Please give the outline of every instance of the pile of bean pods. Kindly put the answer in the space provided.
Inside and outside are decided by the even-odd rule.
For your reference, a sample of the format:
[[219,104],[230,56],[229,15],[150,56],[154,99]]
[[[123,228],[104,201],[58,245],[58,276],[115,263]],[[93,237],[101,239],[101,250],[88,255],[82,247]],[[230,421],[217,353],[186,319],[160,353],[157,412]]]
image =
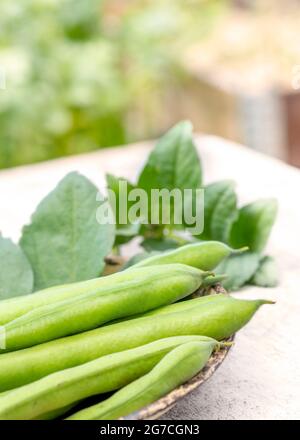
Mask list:
[[[83,282],[50,288],[30,295],[8,299],[0,302],[0,325],[5,338],[5,346],[0,349],[0,420],[65,418],[69,420],[90,419],[114,419],[125,416],[155,401],[192,377],[204,367],[214,350],[223,345],[222,341],[235,333],[249,321],[260,306],[271,302],[262,300],[253,301],[236,299],[226,294],[216,294],[190,298],[192,294],[200,288],[216,282],[219,278],[214,276],[212,270],[231,254],[237,252],[221,242],[211,241],[186,245],[174,250],[151,257],[119,273]],[[89,408],[85,399],[95,395],[99,402]],[[111,393],[111,397],[100,398],[105,393]]]

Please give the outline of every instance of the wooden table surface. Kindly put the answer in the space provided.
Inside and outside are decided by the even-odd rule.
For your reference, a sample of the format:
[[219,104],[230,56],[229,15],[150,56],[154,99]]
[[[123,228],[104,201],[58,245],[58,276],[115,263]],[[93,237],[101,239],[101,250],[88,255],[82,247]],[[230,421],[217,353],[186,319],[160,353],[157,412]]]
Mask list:
[[[242,298],[264,297],[276,300],[276,305],[263,307],[248,326],[239,333],[231,353],[221,367],[209,381],[191,395],[183,400],[164,417],[168,419],[294,419],[300,417],[300,292],[299,285],[300,281],[300,171],[275,160],[243,147],[213,136],[197,136],[197,143],[204,165],[206,183],[220,179],[233,179],[237,181],[237,189],[241,203],[246,203],[260,197],[276,197],[280,203],[279,216],[269,243],[268,252],[277,258],[281,280],[280,286],[274,289],[248,288],[238,294]],[[67,172],[77,170],[89,177],[101,188],[105,187],[104,176],[106,172],[134,179],[150,148],[150,142],[126,147],[102,150],[97,152],[30,166],[21,167],[0,172],[0,229],[4,235],[18,239],[22,225],[27,222],[40,199],[50,191]]]

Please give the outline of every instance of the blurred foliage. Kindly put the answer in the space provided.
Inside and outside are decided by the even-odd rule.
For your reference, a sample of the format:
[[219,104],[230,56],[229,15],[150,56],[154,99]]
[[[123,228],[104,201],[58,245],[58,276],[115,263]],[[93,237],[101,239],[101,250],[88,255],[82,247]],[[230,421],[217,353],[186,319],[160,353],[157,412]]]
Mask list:
[[[192,39],[201,37],[209,31],[225,7],[226,1],[214,0],[14,0],[0,0],[0,65],[6,72],[6,90],[0,90],[0,168],[39,161],[65,155],[93,150],[100,147],[121,144],[134,140],[142,134],[130,117],[130,111],[138,103],[140,112],[144,112],[151,103],[153,93],[159,93],[170,81],[182,81],[181,54]],[[157,112],[163,112],[162,108],[157,108]],[[142,133],[145,137],[153,133]]]

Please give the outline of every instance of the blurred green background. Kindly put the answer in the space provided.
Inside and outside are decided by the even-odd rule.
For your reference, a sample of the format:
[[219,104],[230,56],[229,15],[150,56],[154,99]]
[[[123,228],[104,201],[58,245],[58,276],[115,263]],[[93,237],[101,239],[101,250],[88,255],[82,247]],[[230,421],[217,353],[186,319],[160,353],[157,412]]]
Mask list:
[[122,144],[159,134],[160,128],[155,129],[147,124],[147,113],[164,111],[160,107],[160,96],[166,85],[185,82],[185,76],[181,55],[191,40],[205,36],[224,11],[228,2],[209,0],[107,0],[0,0],[0,67],[5,68],[6,76],[6,91],[0,91],[0,168],[7,167],[93,150],[97,148]]
[[[10,167],[137,141],[158,136],[179,120],[190,119],[196,131],[216,134],[278,157],[300,168],[300,49],[298,36],[300,21],[299,0],[276,2],[271,0],[0,0],[0,168]],[[6,87],[1,89],[1,75],[5,72]]]

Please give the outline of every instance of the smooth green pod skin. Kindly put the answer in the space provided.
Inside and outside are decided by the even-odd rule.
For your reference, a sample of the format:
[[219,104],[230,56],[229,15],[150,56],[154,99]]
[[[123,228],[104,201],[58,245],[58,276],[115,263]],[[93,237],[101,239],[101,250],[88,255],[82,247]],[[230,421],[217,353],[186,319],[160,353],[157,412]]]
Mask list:
[[32,294],[4,300],[0,301],[0,325],[5,324],[37,308],[57,303],[58,302],[75,298],[85,294],[101,294],[104,288],[113,287],[117,284],[140,279],[143,277],[143,272],[138,268],[130,271],[125,271],[99,278],[81,282],[52,287]]
[[25,322],[29,319],[38,317],[46,314],[55,312],[69,306],[86,300],[115,294],[123,289],[133,287],[144,284],[156,278],[161,278],[165,280],[172,277],[181,275],[189,277],[193,277],[198,279],[201,287],[207,277],[211,279],[214,275],[210,272],[206,272],[193,267],[181,264],[169,264],[171,265],[144,267],[146,268],[137,268],[134,272],[134,276],[127,274],[129,279],[128,280],[124,279],[121,281],[115,282],[111,285],[109,285],[95,291],[91,290],[74,296],[64,300],[38,307],[14,320],[20,322]]
[[154,265],[178,263],[184,264],[201,269],[201,270],[210,271],[216,267],[227,257],[233,253],[240,252],[243,250],[234,250],[224,243],[216,241],[208,241],[204,242],[199,242],[185,245],[173,250],[156,255],[143,260],[127,269],[128,271],[138,267],[144,267]]
[[[226,298],[227,294],[217,294],[213,295],[206,295],[198,297],[191,299],[184,300],[173,304],[169,304],[168,306],[159,307],[158,309],[151,310],[148,312],[126,318],[127,321],[134,319],[141,318],[148,316],[160,315],[165,314],[176,313],[191,309],[200,304],[201,305],[215,301],[222,301],[222,299]],[[114,324],[118,322],[124,322],[125,319],[119,319],[110,324]]]
[[65,420],[113,420],[130,414],[154,402],[168,393],[194,376],[205,366],[211,355],[215,346],[215,342],[207,343],[190,342],[182,345],[169,352],[150,372],[116,392],[113,396],[102,402],[77,412]]
[[124,272],[124,279],[118,280],[119,273],[105,277],[90,280],[82,282],[74,283],[52,287],[27,295],[0,301],[0,326],[15,319],[36,308],[75,297],[75,296],[80,295],[88,291],[90,292],[94,291],[96,292],[100,289],[118,281],[122,282],[132,278],[127,276],[129,275]]
[[129,350],[105,356],[76,367],[57,372],[32,383],[13,390],[0,398],[0,420],[26,420],[48,418],[53,414],[57,414],[61,408],[65,408],[85,398],[95,395],[112,391],[120,388],[149,372],[168,352],[185,342],[199,340],[198,344],[211,345],[215,346],[218,342],[195,336],[180,338],[169,338]]
[[163,266],[143,268],[143,278],[136,281],[130,281],[107,288],[106,294],[102,290],[100,295],[96,294],[87,294],[68,301],[63,301],[55,305],[45,306],[28,313],[8,323],[4,327],[6,335],[6,349],[1,351],[12,351],[32,346],[65,336],[71,335],[93,329],[115,319],[122,318],[147,311],[174,302],[191,294],[200,286],[203,280],[208,274],[198,269],[179,264],[174,264]]
[[[166,337],[186,335],[204,335],[220,340],[230,336],[244,326],[252,317],[261,305],[270,303],[269,301],[259,300],[252,301],[236,299],[226,295],[218,295],[219,300],[207,301],[207,297],[203,297],[204,303],[199,302],[191,309],[172,313],[142,317],[109,325],[87,332],[41,344],[37,346],[11,353],[0,354],[0,391],[11,389],[33,381],[56,371],[72,367],[110,353],[118,352],[145,344]],[[181,304],[189,302],[185,301]]]
[[182,312],[193,309],[195,307],[217,301],[221,301],[226,300],[229,295],[225,294],[214,294],[212,295],[208,295],[178,302],[176,303],[161,307],[143,314],[139,315],[139,317],[155,316],[157,315],[177,313]]
[[148,258],[137,264],[122,272],[107,276],[82,282],[53,287],[28,295],[0,301],[0,326],[15,319],[36,308],[72,298],[85,293],[99,292],[105,287],[112,286],[116,283],[128,281],[134,279],[139,275],[134,271],[140,267],[154,265],[180,263],[189,265],[200,269],[209,271],[217,267],[220,262],[229,255],[233,253],[241,252],[243,250],[233,250],[224,243],[212,241],[189,244],[168,252]]
[[[127,320],[134,319],[138,318],[158,315],[174,313],[183,312],[192,309],[196,306],[201,305],[215,301],[222,301],[224,298],[226,301],[227,294],[214,294],[210,295],[205,295],[201,297],[197,297],[192,299],[185,300],[178,302],[152,310],[143,314],[141,314],[131,317],[125,319]],[[124,319],[121,319],[114,322],[124,322]]]

